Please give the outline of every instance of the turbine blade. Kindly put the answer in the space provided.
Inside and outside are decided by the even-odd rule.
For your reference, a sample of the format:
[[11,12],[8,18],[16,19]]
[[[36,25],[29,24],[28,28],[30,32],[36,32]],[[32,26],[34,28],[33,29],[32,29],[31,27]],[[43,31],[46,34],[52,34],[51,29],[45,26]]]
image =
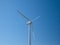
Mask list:
[[33,24],[31,26],[32,30],[32,34],[34,41],[35,39],[35,34],[33,26]]
[[22,16],[27,20],[29,20],[29,18],[27,17],[22,13],[18,10],[17,11],[20,15],[21,13],[21,17]]
[[40,18],[40,16],[37,17],[32,20],[33,21],[34,21]]

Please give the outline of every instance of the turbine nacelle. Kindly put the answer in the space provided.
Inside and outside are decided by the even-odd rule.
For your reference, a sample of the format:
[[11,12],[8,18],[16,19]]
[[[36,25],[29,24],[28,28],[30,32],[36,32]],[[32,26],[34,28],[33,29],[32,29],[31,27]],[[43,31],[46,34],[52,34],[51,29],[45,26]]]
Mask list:
[[32,21],[28,21],[27,23],[28,25],[32,24]]

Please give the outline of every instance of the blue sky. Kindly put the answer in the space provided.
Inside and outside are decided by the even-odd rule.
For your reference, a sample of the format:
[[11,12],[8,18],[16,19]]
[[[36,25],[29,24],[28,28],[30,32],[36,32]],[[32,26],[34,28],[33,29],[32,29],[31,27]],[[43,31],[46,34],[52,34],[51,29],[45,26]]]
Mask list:
[[31,19],[35,18],[35,17],[39,16],[41,17],[37,20],[33,22],[34,29],[35,35],[35,41],[32,36],[32,45],[60,45],[60,1],[58,0],[0,0],[0,45],[27,45],[28,39],[27,41],[28,35],[27,37],[28,32],[27,31],[27,27],[25,19],[20,15],[18,14],[17,9],[21,11],[22,12],[24,12],[22,13]]

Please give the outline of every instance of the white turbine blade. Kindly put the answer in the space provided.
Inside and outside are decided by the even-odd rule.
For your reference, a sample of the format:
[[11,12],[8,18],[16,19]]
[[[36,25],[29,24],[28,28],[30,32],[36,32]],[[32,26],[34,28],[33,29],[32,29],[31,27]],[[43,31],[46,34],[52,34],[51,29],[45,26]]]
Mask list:
[[22,13],[18,10],[17,11],[20,15],[21,13],[21,17],[22,16],[27,20],[29,20],[29,18],[27,17]]
[[37,17],[32,20],[33,21],[34,21],[40,18],[40,16]]
[[35,39],[35,34],[34,30],[33,25],[31,25],[32,30],[32,34],[34,41]]
[[33,37],[35,41],[35,34],[33,30],[32,34],[33,32]]

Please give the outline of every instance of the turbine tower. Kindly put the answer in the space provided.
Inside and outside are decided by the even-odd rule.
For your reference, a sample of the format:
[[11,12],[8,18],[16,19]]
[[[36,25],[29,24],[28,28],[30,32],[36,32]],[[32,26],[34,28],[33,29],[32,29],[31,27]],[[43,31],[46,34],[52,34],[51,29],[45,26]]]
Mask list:
[[28,45],[31,45],[31,31],[32,21],[33,21],[39,18],[41,16],[36,17],[35,19],[31,20],[18,10],[17,11],[18,13],[27,20],[28,30]]

